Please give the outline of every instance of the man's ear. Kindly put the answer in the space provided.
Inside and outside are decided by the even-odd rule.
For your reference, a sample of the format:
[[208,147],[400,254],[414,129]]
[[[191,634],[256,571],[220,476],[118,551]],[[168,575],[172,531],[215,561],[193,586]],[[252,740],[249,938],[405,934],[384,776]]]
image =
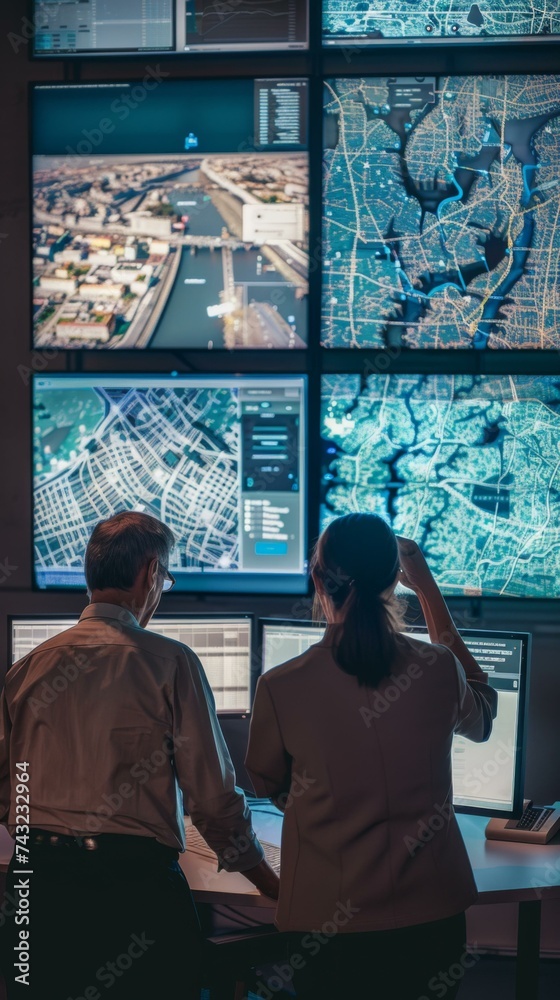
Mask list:
[[159,562],[157,558],[153,558],[150,562],[148,566],[147,575],[147,581],[151,590],[157,583],[159,568]]

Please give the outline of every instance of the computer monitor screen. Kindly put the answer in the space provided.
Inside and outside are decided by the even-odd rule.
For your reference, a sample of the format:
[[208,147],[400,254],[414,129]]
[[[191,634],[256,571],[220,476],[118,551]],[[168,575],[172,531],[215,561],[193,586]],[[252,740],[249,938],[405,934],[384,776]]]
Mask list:
[[[524,731],[530,636],[522,633],[459,629],[467,647],[488,676],[489,683],[498,693],[498,710],[491,736],[486,743],[478,744],[460,736],[454,737],[452,754],[454,805],[460,811],[497,815],[512,814],[519,811],[523,800],[524,753]],[[300,655],[324,636],[324,628],[311,623],[267,620],[261,622],[262,672],[267,671],[293,657]],[[414,629],[408,633],[421,640],[430,641],[425,629]]]
[[36,57],[91,56],[107,54],[131,55],[152,52],[160,54],[179,52],[221,52],[306,49],[308,45],[308,0],[236,0],[232,3],[221,3],[214,0],[88,0],[34,0],[34,53]]
[[[191,647],[202,662],[214,694],[218,712],[245,713],[250,709],[251,695],[251,655],[252,621],[249,616],[237,615],[182,616],[157,616],[147,625],[148,629]],[[15,663],[43,642],[56,636],[77,623],[78,618],[60,617],[24,617],[11,619],[11,663]]]
[[181,0],[178,27],[178,51],[213,52],[287,50],[302,50],[308,47],[308,0],[238,0],[226,4],[209,0]]
[[78,0],[34,0],[34,52],[36,56],[93,55],[104,53],[116,53],[171,52],[175,50],[175,0]]
[[466,0],[411,0],[406,4],[393,0],[378,0],[374,3],[351,0],[323,0],[323,40],[325,45],[362,46],[378,45],[385,42],[421,41],[498,41],[511,42],[524,37],[550,39],[551,35],[560,33],[560,16],[556,0],[543,0],[537,6],[533,0],[520,0],[514,4],[504,0],[479,0],[478,4]]
[[323,462],[321,515],[323,527],[337,516],[353,512],[373,512],[385,518],[398,534],[413,538],[419,544],[442,591],[448,595],[556,598],[560,592],[560,528],[555,514],[560,486],[557,457],[560,446],[560,380],[557,376],[371,375],[362,381],[358,375],[324,376],[322,407]]
[[307,80],[301,79],[166,80],[162,72],[151,67],[140,84],[50,85],[33,88],[33,303],[35,348],[69,349],[302,349],[306,347],[309,261],[308,230]]
[[[459,630],[467,647],[488,676],[488,682],[498,693],[498,711],[489,740],[484,743],[475,743],[461,736],[455,736],[453,743],[453,791],[454,805],[462,810],[490,815],[510,814],[522,812],[524,767],[524,729],[530,636],[524,633],[471,630]],[[427,632],[414,630],[415,637],[430,642]]]
[[306,376],[167,376],[55,375],[33,379],[35,577],[39,588],[85,587],[83,564],[88,539],[96,523],[123,510],[142,511],[163,520],[174,533],[176,541],[169,566],[180,590],[299,593],[307,591],[306,536]]
[[557,179],[560,160],[560,76],[542,75],[432,76],[329,78],[324,86],[323,345],[330,348],[491,349],[556,349],[560,348],[560,224],[558,216]]

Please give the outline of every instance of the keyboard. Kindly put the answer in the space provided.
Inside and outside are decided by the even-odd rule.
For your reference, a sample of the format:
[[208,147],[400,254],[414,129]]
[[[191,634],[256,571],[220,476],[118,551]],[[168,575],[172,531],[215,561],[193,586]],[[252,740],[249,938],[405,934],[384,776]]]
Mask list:
[[522,816],[516,824],[516,828],[520,830],[527,830],[536,831],[540,830],[554,810],[548,807],[543,808],[533,807],[526,809]]
[[[186,827],[186,842],[187,850],[197,854],[199,857],[217,864],[217,856],[214,851],[210,848],[198,830],[194,826],[190,825]],[[260,841],[264,851],[265,857],[269,864],[278,875],[280,875],[280,847],[265,841]]]

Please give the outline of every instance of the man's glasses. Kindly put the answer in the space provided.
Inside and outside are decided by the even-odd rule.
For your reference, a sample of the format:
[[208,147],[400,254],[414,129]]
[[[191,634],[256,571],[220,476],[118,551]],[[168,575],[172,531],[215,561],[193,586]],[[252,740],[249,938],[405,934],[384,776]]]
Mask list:
[[163,583],[162,590],[165,593],[169,592],[175,586],[176,582],[174,576],[170,573],[168,569],[160,563],[160,570],[164,577]]

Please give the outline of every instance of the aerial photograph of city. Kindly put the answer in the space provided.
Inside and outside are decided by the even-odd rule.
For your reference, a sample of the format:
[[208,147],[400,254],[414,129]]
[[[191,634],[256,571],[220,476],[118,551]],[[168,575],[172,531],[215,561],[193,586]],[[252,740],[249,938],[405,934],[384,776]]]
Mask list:
[[302,349],[307,345],[308,251],[308,154],[295,151],[197,154],[194,134],[190,151],[182,155],[34,156],[33,276],[34,344],[36,348],[144,349]]

